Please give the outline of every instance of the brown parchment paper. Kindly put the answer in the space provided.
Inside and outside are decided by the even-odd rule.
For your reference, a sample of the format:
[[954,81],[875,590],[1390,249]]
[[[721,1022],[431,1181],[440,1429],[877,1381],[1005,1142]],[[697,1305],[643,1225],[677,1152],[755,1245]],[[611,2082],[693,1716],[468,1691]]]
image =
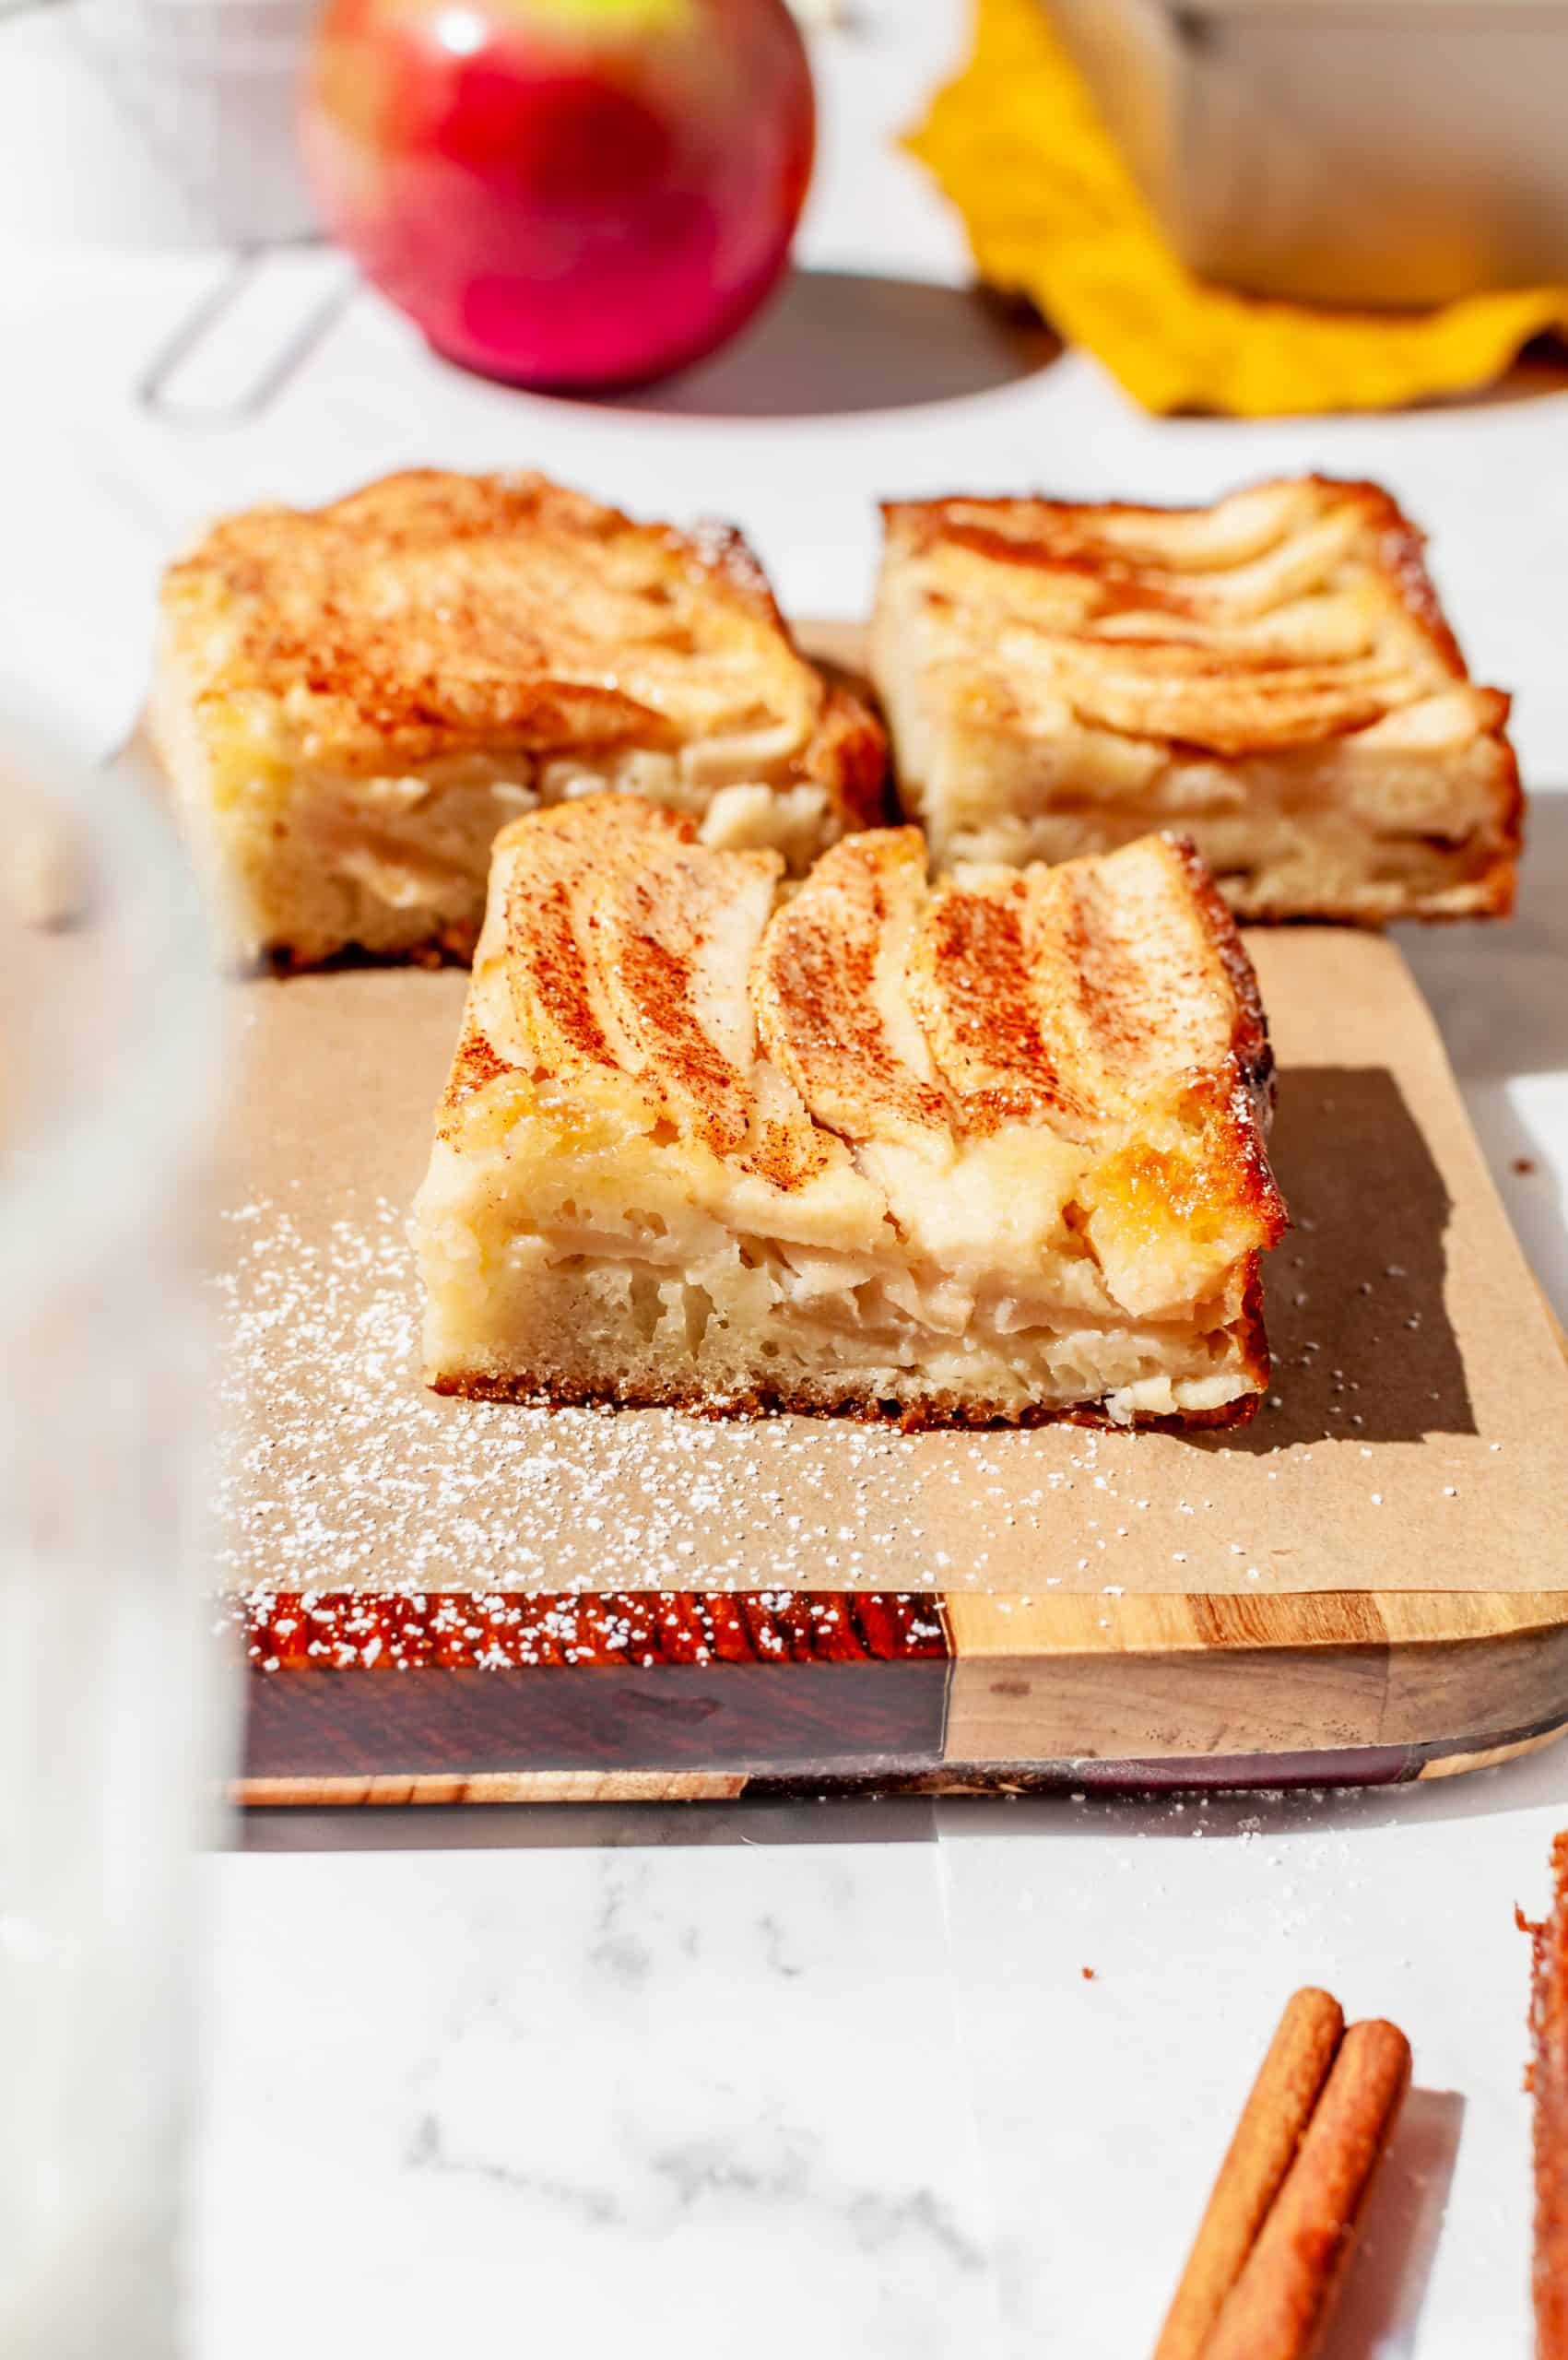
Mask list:
[[1344,931],[1299,928],[1251,937],[1281,1067],[1275,1159],[1297,1226],[1271,1258],[1267,1291],[1277,1399],[1233,1439],[1049,1430],[907,1436],[822,1419],[714,1422],[665,1411],[560,1412],[437,1400],[418,1381],[416,1292],[405,1232],[464,997],[464,975],[383,970],[236,984],[236,1080],[223,1173],[220,1556],[229,1585],[297,1587],[877,1587],[1128,1593],[1568,1588],[1568,1368],[1482,1162],[1431,1019],[1395,946]]

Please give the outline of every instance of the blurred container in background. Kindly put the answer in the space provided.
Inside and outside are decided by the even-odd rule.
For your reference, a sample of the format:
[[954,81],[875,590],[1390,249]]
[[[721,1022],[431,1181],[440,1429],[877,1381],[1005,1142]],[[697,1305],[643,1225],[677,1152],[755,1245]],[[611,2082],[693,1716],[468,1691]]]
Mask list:
[[1485,289],[1548,285],[1568,279],[1568,6],[1561,0],[1049,0],[1050,11],[1169,239],[1199,275],[1264,296],[1334,305],[1405,308],[1433,305]]
[[321,0],[76,0],[72,13],[80,53],[156,173],[162,178],[193,241],[248,246],[289,242],[314,234],[315,218],[297,157],[299,85],[308,40]]
[[181,2133],[194,2034],[194,1848],[213,1827],[232,1697],[203,1593],[213,1586],[204,1541],[208,1377],[195,1251],[217,1080],[209,949],[190,883],[156,806],[129,781],[76,775],[39,725],[0,714],[0,1336],[7,1378],[0,1444],[0,2350],[11,2360],[168,2360],[176,2348],[176,2207]]

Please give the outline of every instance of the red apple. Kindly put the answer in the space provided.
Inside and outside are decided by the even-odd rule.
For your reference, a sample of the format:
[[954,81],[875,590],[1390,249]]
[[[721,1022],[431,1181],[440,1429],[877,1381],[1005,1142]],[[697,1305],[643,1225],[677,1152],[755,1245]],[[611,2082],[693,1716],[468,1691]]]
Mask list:
[[326,226],[440,351],[474,369],[536,388],[589,388],[654,378],[692,360],[730,336],[756,308],[782,271],[810,176],[815,112],[808,61],[785,0],[328,0],[308,72],[302,128],[306,159]]

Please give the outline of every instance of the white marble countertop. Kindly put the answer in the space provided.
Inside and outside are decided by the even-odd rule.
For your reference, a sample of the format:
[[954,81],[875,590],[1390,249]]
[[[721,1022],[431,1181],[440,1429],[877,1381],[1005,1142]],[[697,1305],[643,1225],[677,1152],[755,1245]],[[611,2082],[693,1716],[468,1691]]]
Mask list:
[[[1418,2082],[1327,2360],[1513,2360],[1527,2352],[1527,2110],[1520,2088],[1527,1957],[1512,1906],[1543,1902],[1549,1837],[1568,1817],[1568,1748],[1418,1791],[1180,1803],[1088,1801],[270,1817],[207,1865],[212,1934],[195,2252],[197,2360],[269,2360],[279,2347],[400,2359],[550,2342],[570,2354],[897,2356],[974,2354],[1124,2360],[1147,2349],[1256,2059],[1287,1991],[1310,1978],[1410,2029]],[[88,747],[112,744],[141,692],[155,568],[205,513],[264,495],[318,498],[400,463],[534,464],[647,511],[733,514],[753,536],[796,613],[854,614],[869,586],[876,494],[1027,483],[1175,498],[1303,466],[1384,478],[1433,532],[1435,570],[1477,672],[1517,690],[1518,742],[1536,803],[1523,911],[1511,929],[1424,937],[1411,945],[1517,1228],[1560,1311],[1568,1314],[1568,372],[1533,364],[1493,398],[1395,418],[1239,424],[1143,418],[1088,360],[1020,343],[968,298],[958,229],[890,139],[962,41],[958,0],[857,0],[854,29],[820,41],[825,144],[794,286],[748,340],[677,384],[618,405],[535,400],[456,376],[324,252],[264,257],[152,404],[146,380],[235,263],[202,247],[150,252],[170,207],[83,78],[60,7],[0,22],[0,301],[11,431],[0,454],[0,677],[50,694]],[[114,248],[83,246],[80,212],[48,179],[75,145],[120,198]]]

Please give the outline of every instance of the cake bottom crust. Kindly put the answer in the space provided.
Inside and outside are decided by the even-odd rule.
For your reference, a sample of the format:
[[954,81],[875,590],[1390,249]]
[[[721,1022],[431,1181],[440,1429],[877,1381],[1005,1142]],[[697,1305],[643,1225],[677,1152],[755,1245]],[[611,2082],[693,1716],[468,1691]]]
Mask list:
[[429,1388],[442,1396],[510,1402],[542,1408],[668,1408],[718,1421],[790,1415],[838,1418],[911,1433],[937,1430],[1033,1429],[1049,1424],[1069,1424],[1106,1431],[1158,1431],[1176,1434],[1238,1427],[1252,1422],[1262,1401],[1260,1389],[1208,1409],[1115,1419],[1097,1404],[1027,1404],[1020,1409],[951,1394],[933,1394],[913,1402],[870,1398],[858,1392],[762,1387],[719,1396],[700,1386],[683,1387],[626,1380],[613,1386],[555,1375],[451,1370],[427,1375]]

